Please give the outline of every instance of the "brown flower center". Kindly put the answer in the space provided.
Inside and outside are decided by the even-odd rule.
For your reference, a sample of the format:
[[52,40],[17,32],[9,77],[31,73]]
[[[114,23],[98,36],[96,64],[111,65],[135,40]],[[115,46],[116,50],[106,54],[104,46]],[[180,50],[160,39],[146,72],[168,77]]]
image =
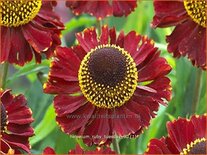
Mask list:
[[1,26],[12,27],[16,27],[29,23],[38,13],[41,7],[42,3],[42,1],[40,0],[1,0],[0,3],[0,24]]
[[78,76],[80,88],[86,98],[93,104],[98,107],[105,108],[114,108],[122,105],[128,101],[131,97],[136,89],[137,83],[138,74],[137,72],[136,65],[130,54],[123,49],[117,46],[113,45],[101,45],[91,50],[84,58],[81,63]]
[[4,106],[1,102],[1,132],[4,131],[7,124],[7,114]]
[[205,154],[207,153],[206,150],[206,139],[204,138],[200,138],[202,139],[197,139],[189,144],[188,144],[186,148],[184,148],[182,153],[180,154]]
[[207,1],[205,0],[184,0],[184,5],[186,10],[188,14],[192,19],[195,22],[200,25],[204,27],[206,27],[206,21],[207,17],[206,19]]
[[102,48],[98,49],[92,54],[91,55],[88,64],[88,68],[92,78],[94,82],[110,86],[116,86],[118,82],[120,82],[125,79],[124,78],[126,73],[126,57],[120,52],[116,48],[106,47],[107,48]]

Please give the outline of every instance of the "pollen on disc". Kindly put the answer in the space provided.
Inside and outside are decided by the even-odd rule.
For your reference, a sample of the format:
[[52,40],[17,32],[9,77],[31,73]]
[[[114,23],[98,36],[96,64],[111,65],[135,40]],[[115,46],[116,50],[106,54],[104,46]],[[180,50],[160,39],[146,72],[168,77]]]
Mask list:
[[17,27],[28,23],[33,20],[38,13],[41,7],[42,3],[42,1],[40,0],[2,0],[4,1],[0,1],[0,19],[1,17],[0,24],[1,26],[12,27]]

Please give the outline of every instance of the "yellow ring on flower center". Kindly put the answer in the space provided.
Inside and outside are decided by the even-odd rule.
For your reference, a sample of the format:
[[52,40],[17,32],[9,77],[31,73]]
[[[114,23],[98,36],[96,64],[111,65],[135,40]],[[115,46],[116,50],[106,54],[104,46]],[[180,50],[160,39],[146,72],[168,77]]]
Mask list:
[[[181,153],[180,153],[181,155],[194,154],[202,154],[205,153],[201,151],[205,151],[201,149],[207,149],[205,148],[206,146],[206,139],[204,138],[200,138],[198,139],[197,139],[189,144],[187,144],[186,149],[185,147]],[[196,152],[196,153],[192,151],[197,151],[198,149],[200,149],[198,150],[202,152]],[[193,150],[194,148],[195,150]]]
[[78,77],[80,87],[82,92],[89,102],[96,106],[100,108],[112,108],[119,107],[126,103],[133,95],[134,91],[135,91],[137,86],[138,74],[135,62],[129,53],[119,46],[106,44],[108,45],[102,45],[98,46],[90,51],[84,58],[81,63],[79,70]]
[[186,10],[188,14],[192,19],[195,22],[200,25],[204,27],[206,27],[206,18],[207,20],[206,16],[207,4],[206,0],[184,0],[184,5]]
[[40,0],[1,0],[0,5],[0,24],[1,26],[12,27],[18,27],[18,26],[26,24],[33,20],[33,19],[38,13],[41,7],[42,3],[42,1]]

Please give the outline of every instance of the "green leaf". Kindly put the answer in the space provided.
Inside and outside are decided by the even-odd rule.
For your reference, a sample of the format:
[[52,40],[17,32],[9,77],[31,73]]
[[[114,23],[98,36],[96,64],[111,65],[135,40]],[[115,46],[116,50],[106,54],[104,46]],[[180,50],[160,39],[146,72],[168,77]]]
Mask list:
[[54,130],[56,126],[55,117],[55,112],[52,104],[51,104],[46,112],[46,113],[43,119],[35,129],[35,136],[33,136],[30,140],[30,144],[33,145],[43,139]]
[[70,32],[79,27],[84,26],[88,27],[94,25],[96,22],[96,18],[87,16],[82,16],[79,18],[73,18],[68,22],[65,24],[66,29],[62,31],[62,34],[63,36]]
[[[75,148],[76,144],[76,139],[74,138],[70,138],[72,137],[68,135],[60,130],[58,130],[55,134],[57,135],[56,140],[55,149],[57,154],[69,153],[68,152],[68,151]],[[59,141],[60,143],[58,143]],[[61,145],[59,144],[61,143]]]
[[[36,64],[36,62],[33,62],[29,63],[22,67],[16,66],[15,66],[18,70],[17,72],[12,75],[12,76],[7,79],[7,82],[8,84],[13,81],[20,77],[28,75],[33,73],[37,73],[39,71],[48,70],[48,68],[50,61],[48,60],[43,60],[41,64]],[[34,78],[34,75],[33,76]]]
[[170,121],[172,121],[176,119],[174,116],[168,113],[165,114],[168,116],[168,117]]

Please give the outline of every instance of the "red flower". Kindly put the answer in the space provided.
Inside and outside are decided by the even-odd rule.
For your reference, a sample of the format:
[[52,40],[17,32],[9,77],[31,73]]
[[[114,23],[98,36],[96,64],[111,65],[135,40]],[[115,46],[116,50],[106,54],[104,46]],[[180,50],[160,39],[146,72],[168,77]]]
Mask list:
[[[110,149],[112,148],[108,147],[103,147],[99,148],[101,147],[96,148],[96,150],[90,151],[85,151],[82,149],[80,149],[82,148],[78,145],[77,144],[75,149],[68,152],[68,154],[98,154],[96,155],[101,154],[115,154],[115,152]],[[44,149],[43,154],[56,154],[54,150],[55,149],[50,148],[52,147],[48,147]]]
[[[10,63],[14,63],[22,66],[26,63],[32,60],[34,54],[37,63],[41,63],[42,54],[45,54],[48,59],[52,55],[54,50],[56,46],[61,44],[60,39],[60,32],[64,27],[60,21],[58,16],[54,13],[53,8],[56,4],[55,2],[44,1],[40,0],[20,1],[15,1],[1,1],[0,9],[3,10],[0,13],[1,20],[0,21],[1,34],[0,57],[0,63],[6,61]],[[11,9],[15,7],[15,10]]]
[[117,16],[121,16],[125,15],[126,16],[132,12],[137,7],[136,0],[125,1],[113,0],[110,3],[108,0],[104,1],[88,1],[77,0],[73,1],[66,1],[66,6],[70,8],[76,15],[78,15],[82,13],[87,13],[91,15],[97,17],[95,18],[101,19],[107,16],[111,16],[112,15]]
[[43,154],[49,155],[52,154],[56,154],[56,153],[53,148],[49,147],[46,147],[43,152]]
[[31,109],[27,107],[26,102],[27,102],[24,96],[22,95],[14,96],[10,93],[10,89],[5,91],[0,90],[0,94],[1,114],[1,147],[0,152],[1,154],[8,153],[16,153],[14,154],[20,153],[20,150],[23,150],[27,152],[30,152],[30,147],[28,139],[34,134],[33,129],[31,126],[32,121],[33,123],[32,113]]
[[165,76],[170,72],[171,68],[167,63],[165,59],[160,57],[158,49],[154,47],[153,41],[145,37],[139,35],[133,30],[125,36],[122,31],[117,38],[115,28],[109,30],[107,26],[103,26],[101,37],[98,37],[94,28],[86,29],[83,32],[76,35],[80,45],[71,48],[57,47],[54,60],[51,65],[48,82],[44,86],[44,92],[58,94],[54,100],[54,104],[57,115],[56,119],[62,130],[68,134],[73,134],[82,135],[85,143],[89,145],[94,144],[101,144],[105,143],[114,136],[123,136],[133,134],[139,134],[144,128],[148,126],[151,118],[155,116],[155,113],[158,109],[159,103],[164,104],[164,99],[169,100],[171,95],[170,84],[170,80]]
[[182,118],[178,118],[180,119],[174,121],[167,124],[168,136],[160,139],[152,139],[148,145],[147,154],[206,154],[206,123],[207,119],[206,118],[206,114],[205,114],[201,116],[193,115],[190,120]]
[[154,0],[155,15],[152,24],[153,28],[160,27],[165,27],[176,26],[174,30],[171,35],[167,36],[168,47],[168,51],[173,53],[174,57],[186,56],[192,61],[193,65],[206,69],[206,18],[207,0],[186,0],[168,1],[164,1]]

